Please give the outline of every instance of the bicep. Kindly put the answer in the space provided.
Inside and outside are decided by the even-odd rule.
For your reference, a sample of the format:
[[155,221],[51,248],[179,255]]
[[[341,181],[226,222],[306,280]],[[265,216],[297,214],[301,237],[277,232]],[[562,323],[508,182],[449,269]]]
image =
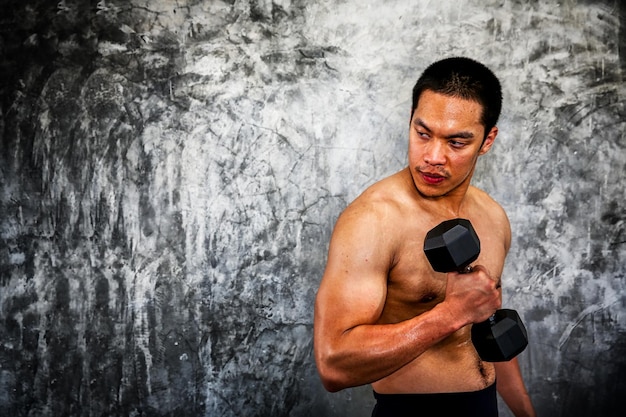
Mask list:
[[333,233],[330,244],[326,269],[318,293],[316,303],[316,323],[333,335],[341,334],[359,325],[375,323],[381,315],[386,296],[387,284],[387,272],[389,268],[389,249],[384,237],[376,229],[380,226],[369,216],[357,219],[349,218],[340,218]]

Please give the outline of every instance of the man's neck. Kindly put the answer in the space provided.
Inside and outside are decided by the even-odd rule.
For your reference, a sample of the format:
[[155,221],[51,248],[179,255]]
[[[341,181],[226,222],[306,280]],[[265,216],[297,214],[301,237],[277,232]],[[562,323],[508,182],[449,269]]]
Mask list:
[[446,194],[438,195],[426,195],[419,190],[415,184],[409,170],[407,167],[408,178],[418,198],[420,203],[425,209],[434,214],[443,215],[446,217],[460,217],[466,202],[471,185],[470,184],[470,180],[471,176],[464,182]]

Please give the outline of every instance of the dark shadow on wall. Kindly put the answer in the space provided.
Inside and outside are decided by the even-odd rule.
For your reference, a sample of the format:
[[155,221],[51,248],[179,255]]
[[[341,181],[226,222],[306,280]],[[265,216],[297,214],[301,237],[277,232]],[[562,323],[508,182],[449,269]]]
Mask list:
[[[611,314],[611,308],[590,315],[573,330],[569,339],[562,349],[562,362],[559,373],[560,386],[558,391],[562,393],[561,403],[562,407],[559,416],[566,417],[589,416],[610,416],[617,417],[623,415],[624,409],[624,399],[626,395],[626,365],[623,359],[626,354],[626,332],[616,332],[614,327],[620,313]],[[623,311],[626,298],[622,297],[621,302],[617,302],[615,310]],[[590,361],[582,361],[581,358],[594,358]],[[621,280],[625,277],[616,277]]]

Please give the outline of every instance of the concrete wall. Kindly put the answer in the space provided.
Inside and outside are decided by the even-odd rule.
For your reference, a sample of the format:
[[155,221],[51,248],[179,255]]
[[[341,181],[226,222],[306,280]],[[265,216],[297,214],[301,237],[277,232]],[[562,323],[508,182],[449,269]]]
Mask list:
[[492,152],[481,160],[474,183],[490,192],[509,212],[515,238],[504,276],[505,304],[519,310],[527,325],[531,344],[519,359],[537,409],[544,416],[617,416],[626,392],[626,86],[626,8],[618,1],[440,0],[436,1],[172,0],[32,1],[3,0],[0,33],[0,414],[14,416],[368,416],[373,399],[367,386],[330,395],[321,388],[312,357],[312,305],[325,262],[328,239],[337,214],[368,185],[404,166],[411,88],[420,72],[435,59],[461,54],[483,61],[501,77],[505,99],[499,138]]

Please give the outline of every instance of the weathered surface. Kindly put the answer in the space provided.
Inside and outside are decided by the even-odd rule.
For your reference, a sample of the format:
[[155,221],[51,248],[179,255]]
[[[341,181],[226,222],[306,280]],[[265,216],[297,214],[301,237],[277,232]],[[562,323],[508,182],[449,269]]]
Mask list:
[[419,73],[435,58],[462,54],[485,62],[501,77],[506,96],[497,145],[480,163],[475,183],[490,192],[508,210],[515,237],[504,279],[506,303],[520,311],[529,330],[530,345],[520,358],[530,392],[541,415],[616,416],[626,389],[626,141],[625,132],[626,10],[617,2],[439,1],[435,2],[219,1],[13,1],[2,2],[0,53],[0,415],[366,416],[373,401],[368,387],[330,395],[323,391],[312,360],[312,315],[314,295],[323,270],[329,233],[340,210],[368,185],[404,166],[411,88]]

